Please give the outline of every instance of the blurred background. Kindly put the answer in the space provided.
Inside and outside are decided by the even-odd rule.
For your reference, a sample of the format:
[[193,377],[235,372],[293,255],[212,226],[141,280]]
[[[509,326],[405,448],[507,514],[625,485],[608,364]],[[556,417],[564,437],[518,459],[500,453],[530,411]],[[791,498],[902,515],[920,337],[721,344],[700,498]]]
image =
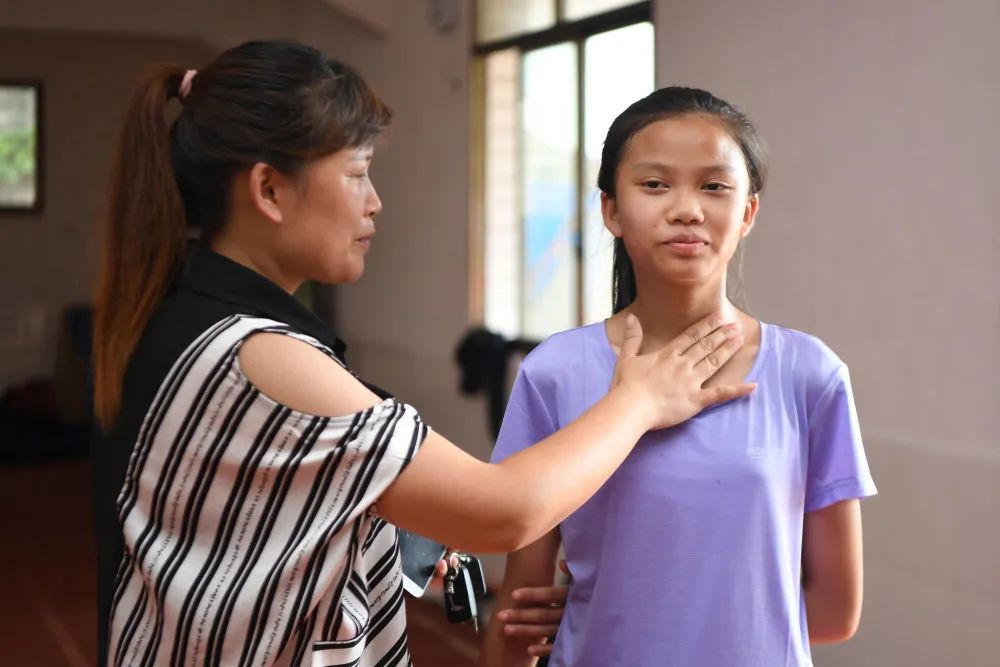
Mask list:
[[[133,81],[147,63],[165,60],[198,69],[225,48],[255,37],[296,37],[356,66],[397,113],[394,128],[376,160],[372,177],[385,205],[363,280],[344,289],[312,286],[300,295],[346,339],[354,370],[418,407],[429,424],[479,457],[488,458],[494,437],[490,411],[501,407],[517,356],[552,332],[602,319],[610,312],[610,239],[601,226],[594,183],[604,131],[618,111],[656,86],[692,84],[743,107],[769,144],[773,168],[758,222],[733,279],[742,303],[755,317],[818,334],[851,368],[868,454],[881,495],[865,503],[866,597],[861,629],[851,642],[814,651],[818,667],[1000,665],[1000,186],[1000,1],[991,0],[915,3],[908,0],[703,0],[699,2],[572,0],[5,0],[0,5],[0,562],[0,665],[82,666],[94,663],[94,563],[90,508],[88,361],[95,237],[115,135]],[[417,665],[472,665],[479,647],[471,628],[447,626],[433,595],[410,608]],[[502,576],[502,559],[490,558],[487,576],[495,586]]]

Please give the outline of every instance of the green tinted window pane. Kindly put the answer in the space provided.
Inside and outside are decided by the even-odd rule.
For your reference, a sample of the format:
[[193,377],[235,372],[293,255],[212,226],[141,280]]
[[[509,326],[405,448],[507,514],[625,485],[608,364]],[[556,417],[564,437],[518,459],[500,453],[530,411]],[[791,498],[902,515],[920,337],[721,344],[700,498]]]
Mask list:
[[654,87],[654,32],[652,24],[647,22],[596,35],[586,40],[584,47],[584,151],[585,205],[582,223],[584,287],[583,304],[585,322],[595,322],[611,315],[611,277],[613,238],[604,226],[600,206],[600,194],[595,185],[605,136],[614,118],[633,102],[650,93]]
[[522,185],[524,251],[523,284],[524,317],[523,332],[526,337],[539,339],[577,324],[577,278],[576,255],[577,173],[576,167],[578,122],[576,45],[564,43],[527,53],[523,58],[522,131],[523,160]]

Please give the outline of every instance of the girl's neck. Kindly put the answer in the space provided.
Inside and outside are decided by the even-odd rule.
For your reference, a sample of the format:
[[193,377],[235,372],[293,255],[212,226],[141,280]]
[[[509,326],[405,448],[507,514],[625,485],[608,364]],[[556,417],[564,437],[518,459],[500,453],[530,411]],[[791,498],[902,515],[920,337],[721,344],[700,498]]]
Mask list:
[[657,349],[680,335],[691,325],[714,311],[722,310],[728,321],[742,321],[745,316],[736,309],[726,296],[725,279],[697,284],[665,284],[661,282],[652,286],[644,285],[639,291],[639,297],[624,310],[637,316],[643,327],[643,349]]

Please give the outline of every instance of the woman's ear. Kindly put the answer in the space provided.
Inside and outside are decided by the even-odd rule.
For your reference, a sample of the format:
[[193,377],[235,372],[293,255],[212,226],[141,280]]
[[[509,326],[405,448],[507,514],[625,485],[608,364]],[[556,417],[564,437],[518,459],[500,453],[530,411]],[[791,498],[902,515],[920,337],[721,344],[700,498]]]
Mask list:
[[759,210],[759,194],[756,193],[748,198],[745,208],[743,219],[741,223],[741,227],[740,238],[746,238],[754,226],[757,214]]
[[272,167],[266,163],[258,162],[251,168],[247,177],[251,202],[255,210],[268,220],[276,224],[282,223],[284,219],[284,214],[281,207],[282,199],[280,192],[284,184],[284,177]]
[[622,236],[622,231],[621,226],[618,220],[618,208],[616,200],[605,192],[601,191],[601,209],[605,227],[614,237],[619,238]]

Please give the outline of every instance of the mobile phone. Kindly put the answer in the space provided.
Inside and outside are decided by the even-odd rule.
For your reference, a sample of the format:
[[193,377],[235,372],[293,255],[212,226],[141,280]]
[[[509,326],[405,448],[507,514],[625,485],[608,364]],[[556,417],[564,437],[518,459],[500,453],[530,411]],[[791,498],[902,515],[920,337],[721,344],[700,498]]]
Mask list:
[[443,558],[447,551],[445,546],[433,540],[411,532],[400,529],[398,530],[403,576],[403,586],[405,591],[415,597],[421,597],[433,578],[437,562]]

